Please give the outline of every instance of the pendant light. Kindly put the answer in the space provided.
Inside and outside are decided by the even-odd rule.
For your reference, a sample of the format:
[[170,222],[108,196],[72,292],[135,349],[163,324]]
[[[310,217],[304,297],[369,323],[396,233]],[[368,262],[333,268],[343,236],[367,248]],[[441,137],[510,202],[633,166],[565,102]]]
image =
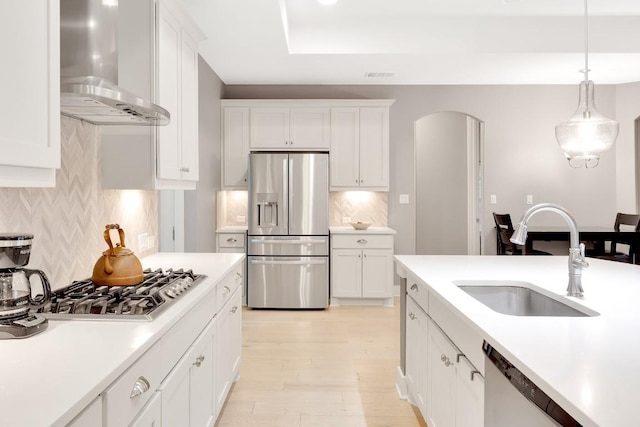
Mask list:
[[574,115],[567,121],[556,125],[555,132],[557,141],[569,162],[570,166],[575,167],[584,166],[588,168],[597,166],[601,155],[608,151],[613,145],[619,132],[619,124],[615,121],[607,118],[598,113],[594,101],[594,83],[589,80],[588,55],[588,17],[587,0],[584,0],[585,17],[584,21],[585,37],[585,69],[580,71],[584,74],[584,78],[579,87],[579,105]]

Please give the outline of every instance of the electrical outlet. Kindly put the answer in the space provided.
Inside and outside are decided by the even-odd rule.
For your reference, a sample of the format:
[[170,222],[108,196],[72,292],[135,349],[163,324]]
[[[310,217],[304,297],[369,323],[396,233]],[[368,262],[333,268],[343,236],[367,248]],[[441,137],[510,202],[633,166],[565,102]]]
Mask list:
[[155,237],[153,236],[148,236],[147,243],[147,249],[151,249],[155,247]]
[[490,195],[490,204],[496,204],[497,202],[497,196],[495,195]]
[[147,250],[148,246],[148,237],[147,233],[141,233],[139,234],[138,235],[138,251],[142,252],[143,251]]
[[526,201],[527,205],[529,205],[533,204],[533,196],[531,195],[527,195],[526,197]]
[[246,221],[246,217],[242,215],[238,215],[236,218],[236,221],[240,223],[245,223]]
[[408,204],[409,202],[409,195],[407,194],[400,194],[399,197],[399,204]]
[[351,217],[345,216],[343,217],[342,218],[342,223],[351,223],[352,221],[351,222]]

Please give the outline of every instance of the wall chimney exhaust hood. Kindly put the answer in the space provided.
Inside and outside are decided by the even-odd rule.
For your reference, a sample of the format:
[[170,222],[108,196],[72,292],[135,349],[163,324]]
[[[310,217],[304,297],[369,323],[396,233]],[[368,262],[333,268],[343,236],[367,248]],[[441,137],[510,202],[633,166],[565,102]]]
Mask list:
[[97,125],[131,125],[154,126],[169,124],[170,115],[167,110],[118,86],[118,0],[60,0],[60,18],[61,110],[61,114]]

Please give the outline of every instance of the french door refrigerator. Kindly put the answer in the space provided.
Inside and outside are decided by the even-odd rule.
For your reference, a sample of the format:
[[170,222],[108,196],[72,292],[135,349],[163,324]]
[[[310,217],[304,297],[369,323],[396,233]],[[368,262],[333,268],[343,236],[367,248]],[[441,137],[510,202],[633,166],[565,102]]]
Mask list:
[[249,207],[247,288],[248,306],[256,308],[312,309],[327,308],[329,300],[329,253],[328,202],[329,186],[328,153],[276,152],[254,152],[249,155]]

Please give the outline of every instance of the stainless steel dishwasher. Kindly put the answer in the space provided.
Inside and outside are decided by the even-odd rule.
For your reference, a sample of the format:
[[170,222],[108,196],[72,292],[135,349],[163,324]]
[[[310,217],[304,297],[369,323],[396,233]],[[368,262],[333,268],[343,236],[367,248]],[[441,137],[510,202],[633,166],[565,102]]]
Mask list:
[[485,367],[485,426],[492,427],[558,427],[583,427],[576,420],[546,394],[532,381],[488,343],[484,340],[483,349],[486,356]]

